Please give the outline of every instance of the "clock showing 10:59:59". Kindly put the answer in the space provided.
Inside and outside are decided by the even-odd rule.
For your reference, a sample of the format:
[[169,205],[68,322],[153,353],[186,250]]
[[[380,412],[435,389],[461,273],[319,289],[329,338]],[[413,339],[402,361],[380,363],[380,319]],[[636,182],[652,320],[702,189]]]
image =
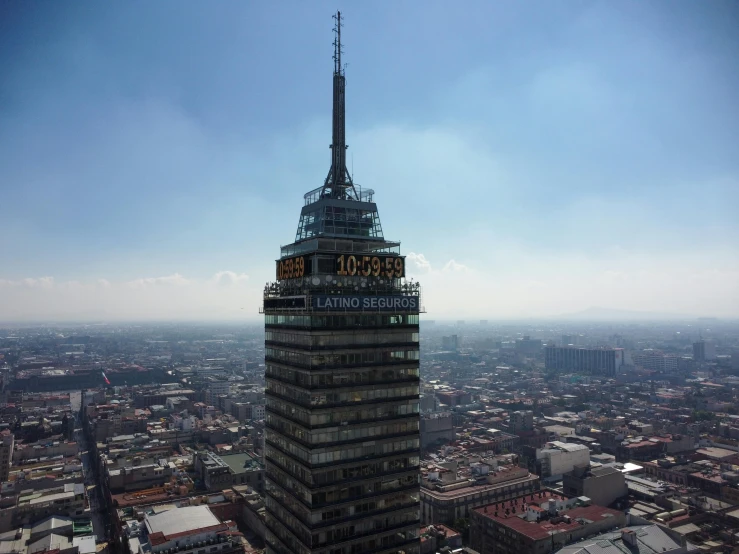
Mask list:
[[[316,273],[326,275],[379,277],[391,279],[405,277],[405,258],[397,255],[377,255],[373,256],[365,255],[341,254],[331,259],[319,258]],[[277,280],[295,279],[313,275],[313,258],[308,255],[303,255],[277,260],[276,271]]]
[[404,257],[383,255],[379,256],[355,255],[349,255],[343,254],[336,257],[336,274],[342,276],[370,276],[391,278],[401,278],[405,276],[405,262]]

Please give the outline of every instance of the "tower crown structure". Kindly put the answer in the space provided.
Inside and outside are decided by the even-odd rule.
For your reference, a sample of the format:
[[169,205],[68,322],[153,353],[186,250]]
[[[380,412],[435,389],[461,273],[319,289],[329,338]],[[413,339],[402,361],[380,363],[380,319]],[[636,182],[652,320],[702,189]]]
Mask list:
[[420,525],[419,316],[421,305],[420,284],[406,280],[405,257],[400,254],[400,242],[385,240],[372,190],[359,188],[346,168],[345,113],[345,77],[342,63],[341,14],[336,12],[335,21],[331,166],[323,185],[305,194],[295,241],[283,247],[276,263],[276,279],[265,286],[263,310],[265,318],[265,393],[266,538],[268,554],[418,554]]
[[341,29],[343,25],[340,11],[334,15],[335,23],[334,55],[332,127],[331,164],[323,186],[306,193],[304,197],[305,201],[295,239],[298,242],[320,236],[327,237],[378,240],[382,241],[383,237],[379,214],[373,199],[374,191],[370,189],[363,190],[354,184],[352,176],[347,169],[346,158],[346,121],[345,114],[346,80],[341,58],[342,54]]

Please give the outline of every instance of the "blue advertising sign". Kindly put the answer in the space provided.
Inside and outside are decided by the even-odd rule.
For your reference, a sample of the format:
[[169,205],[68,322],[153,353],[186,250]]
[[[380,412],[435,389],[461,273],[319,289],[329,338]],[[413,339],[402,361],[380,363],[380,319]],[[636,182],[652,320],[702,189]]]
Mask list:
[[419,296],[402,296],[398,295],[390,296],[330,295],[313,295],[311,305],[314,310],[363,311],[407,311],[418,312],[420,307]]

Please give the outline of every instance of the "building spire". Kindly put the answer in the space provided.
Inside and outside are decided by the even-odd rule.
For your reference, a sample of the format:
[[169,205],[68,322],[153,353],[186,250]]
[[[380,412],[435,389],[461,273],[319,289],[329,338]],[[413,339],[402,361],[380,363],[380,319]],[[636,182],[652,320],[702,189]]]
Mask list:
[[335,35],[334,46],[333,102],[332,121],[332,143],[330,147],[332,152],[331,166],[325,181],[322,195],[326,197],[359,200],[346,164],[346,152],[347,148],[345,134],[345,81],[344,70],[341,60],[342,49],[341,40],[341,31],[342,23],[340,10],[333,17],[335,21],[334,31]]

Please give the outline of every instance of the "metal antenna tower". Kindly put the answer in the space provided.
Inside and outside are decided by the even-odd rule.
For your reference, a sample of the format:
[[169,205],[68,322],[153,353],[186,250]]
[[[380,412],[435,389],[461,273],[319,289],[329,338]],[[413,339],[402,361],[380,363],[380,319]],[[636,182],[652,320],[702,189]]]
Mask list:
[[347,169],[346,162],[346,153],[347,147],[345,133],[345,81],[344,70],[341,60],[342,49],[341,40],[341,31],[342,25],[341,14],[338,10],[333,17],[335,21],[334,30],[335,35],[333,61],[334,59],[333,90],[332,132],[332,143],[330,147],[332,151],[332,159],[331,166],[325,181],[322,193],[323,197],[358,200],[359,198],[353,185],[352,177]]

